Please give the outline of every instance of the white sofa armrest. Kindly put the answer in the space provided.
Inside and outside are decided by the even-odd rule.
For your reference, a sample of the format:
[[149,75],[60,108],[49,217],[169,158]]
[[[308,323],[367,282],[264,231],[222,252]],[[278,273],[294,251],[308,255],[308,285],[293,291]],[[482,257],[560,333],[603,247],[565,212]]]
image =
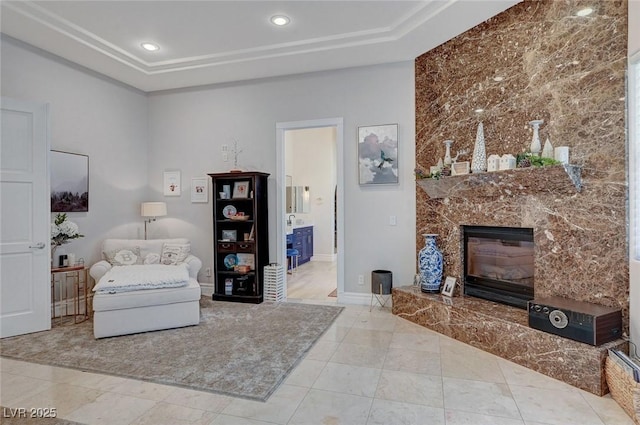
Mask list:
[[197,257],[191,254],[186,257],[184,261],[188,266],[189,272],[189,276],[197,280],[198,276],[198,274],[202,266],[202,261]]
[[112,268],[112,265],[108,262],[104,260],[101,260],[90,267],[89,273],[94,280],[96,284],[97,284],[101,277],[108,271]]

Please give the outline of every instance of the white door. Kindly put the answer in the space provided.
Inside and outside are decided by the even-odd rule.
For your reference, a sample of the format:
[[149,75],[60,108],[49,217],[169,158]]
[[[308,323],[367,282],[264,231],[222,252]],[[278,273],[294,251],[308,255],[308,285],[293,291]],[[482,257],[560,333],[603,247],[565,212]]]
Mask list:
[[2,98],[0,106],[0,304],[0,337],[5,337],[50,329],[51,325],[50,257],[50,221],[48,105]]

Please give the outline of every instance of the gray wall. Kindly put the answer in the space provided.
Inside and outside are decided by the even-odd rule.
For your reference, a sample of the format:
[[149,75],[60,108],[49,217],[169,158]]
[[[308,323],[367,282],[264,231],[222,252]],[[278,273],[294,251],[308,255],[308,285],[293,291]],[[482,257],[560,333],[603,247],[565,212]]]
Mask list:
[[[106,237],[138,238],[142,236],[142,221],[139,211],[140,202],[148,200],[167,201],[168,216],[151,225],[151,238],[186,236],[192,240],[194,253],[202,258],[205,268],[212,265],[211,204],[191,204],[189,194],[191,178],[229,170],[233,162],[223,162],[220,153],[222,143],[232,145],[235,138],[242,150],[239,166],[245,169],[276,173],[276,123],[337,117],[344,117],[345,206],[345,291],[361,295],[359,300],[368,302],[370,271],[379,268],[393,270],[396,285],[411,283],[415,268],[413,233],[415,229],[414,138],[414,68],[412,62],[301,75],[147,95],[7,37],[2,37],[2,96],[51,103],[52,149],[90,155],[90,212],[69,214],[86,236],[64,247],[91,264],[99,258],[101,241]],[[400,185],[360,188],[357,179],[357,125],[398,123],[400,131]],[[183,191],[181,197],[163,197],[162,176],[165,170],[181,170]],[[283,184],[270,178],[270,199],[271,257],[275,260],[275,189]],[[398,226],[389,226],[389,215],[398,216]],[[365,286],[357,285],[358,275],[365,275]],[[210,279],[201,274],[203,282]]]
[[[345,206],[345,292],[369,294],[370,270],[381,268],[393,271],[396,285],[410,284],[415,270],[414,248],[415,213],[414,150],[414,70],[413,61],[379,66],[309,74],[182,91],[152,94],[149,98],[150,138],[153,147],[149,154],[149,181],[151,189],[161,199],[162,172],[169,168],[182,170],[184,189],[192,177],[230,170],[233,162],[222,162],[221,146],[237,140],[241,149],[239,167],[276,174],[276,123],[339,117],[344,117]],[[400,184],[395,186],[359,187],[357,177],[357,146],[356,133],[358,125],[399,123]],[[193,241],[193,249],[202,257],[205,268],[211,266],[213,254],[211,240],[211,204],[192,204],[187,194],[177,198],[165,198],[172,219],[171,233],[188,237]],[[276,185],[273,176],[270,185],[270,258],[275,261],[276,251]],[[398,226],[389,226],[389,215],[397,215]],[[365,275],[365,286],[357,285],[358,275]]]
[[89,213],[68,213],[69,218],[78,224],[81,232],[85,237],[64,246],[65,252],[73,252],[90,264],[100,257],[100,242],[106,237],[138,238],[142,233],[142,220],[140,216],[140,203],[147,191],[147,162],[148,140],[147,98],[144,93],[117,83],[7,37],[3,36],[1,42],[1,96],[50,104],[51,142],[52,149],[89,155]]

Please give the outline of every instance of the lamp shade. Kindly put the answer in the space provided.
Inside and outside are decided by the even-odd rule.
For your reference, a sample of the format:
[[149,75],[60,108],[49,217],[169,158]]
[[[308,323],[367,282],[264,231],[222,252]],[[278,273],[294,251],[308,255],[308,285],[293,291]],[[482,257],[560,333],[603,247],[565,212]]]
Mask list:
[[167,208],[165,202],[145,202],[141,204],[141,216],[146,217],[156,217],[163,216],[167,215]]

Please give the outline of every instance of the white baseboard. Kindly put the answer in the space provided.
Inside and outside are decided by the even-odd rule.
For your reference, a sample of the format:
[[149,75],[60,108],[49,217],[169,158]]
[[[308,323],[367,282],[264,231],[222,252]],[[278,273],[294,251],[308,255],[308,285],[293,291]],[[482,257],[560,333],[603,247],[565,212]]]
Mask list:
[[[365,305],[369,306],[372,302],[372,294],[347,292],[338,293],[338,297],[337,301],[339,304],[360,305]],[[392,301],[390,298],[384,306],[388,307],[392,306]],[[374,306],[379,305],[374,298],[373,303]]]
[[214,292],[214,284],[212,283],[204,282],[200,282],[201,291],[201,295],[204,296],[212,296]]
[[337,254],[314,254],[316,255],[312,256],[311,261],[333,262],[337,261]]

